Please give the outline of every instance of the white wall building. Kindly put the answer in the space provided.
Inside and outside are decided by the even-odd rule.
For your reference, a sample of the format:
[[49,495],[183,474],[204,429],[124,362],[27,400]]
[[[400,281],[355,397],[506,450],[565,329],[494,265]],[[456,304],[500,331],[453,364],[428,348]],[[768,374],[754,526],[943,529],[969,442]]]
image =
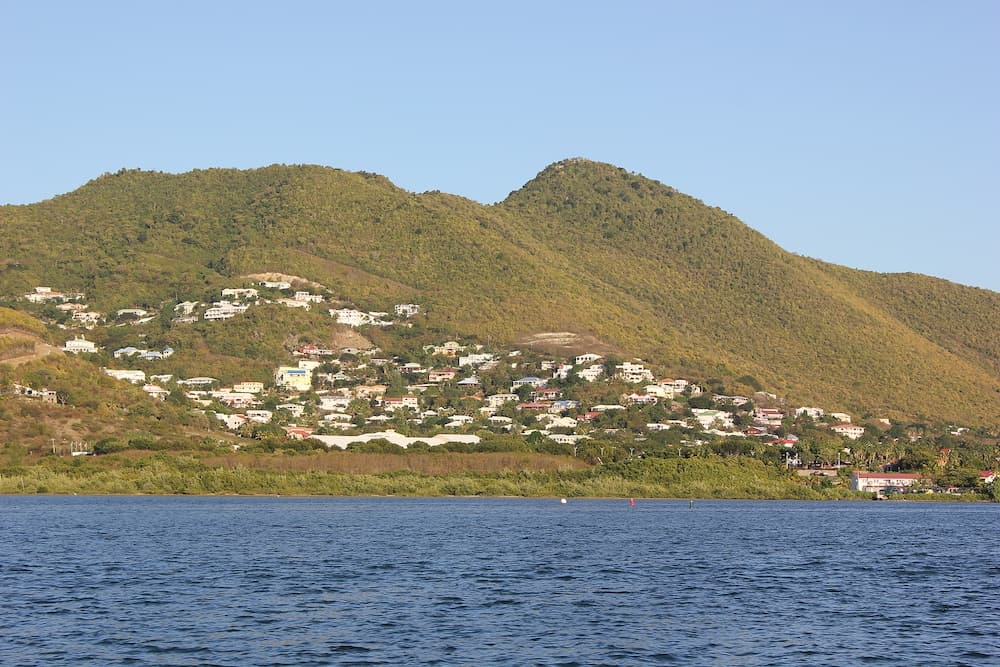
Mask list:
[[312,387],[312,371],[308,369],[295,367],[281,366],[275,372],[274,378],[276,386],[297,391],[309,391]]
[[82,336],[78,336],[71,340],[67,341],[62,348],[65,352],[74,354],[87,353],[97,353],[97,348],[95,343],[87,340]]

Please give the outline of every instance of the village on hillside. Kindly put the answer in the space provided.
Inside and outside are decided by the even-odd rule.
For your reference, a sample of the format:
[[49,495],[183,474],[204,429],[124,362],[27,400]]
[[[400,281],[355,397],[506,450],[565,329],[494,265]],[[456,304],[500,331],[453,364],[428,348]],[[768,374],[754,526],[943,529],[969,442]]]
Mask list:
[[[372,443],[401,448],[476,447],[486,438],[522,438],[546,451],[570,453],[596,463],[650,455],[669,447],[683,456],[697,455],[700,450],[757,457],[827,484],[849,484],[853,490],[881,495],[895,493],[960,493],[994,482],[993,470],[980,470],[978,479],[946,484],[907,470],[906,460],[881,446],[888,437],[907,443],[919,441],[924,434],[872,415],[858,423],[854,415],[820,406],[794,405],[761,388],[746,396],[720,392],[719,380],[664,377],[642,359],[621,359],[600,351],[564,355],[453,338],[425,344],[417,355],[376,347],[299,345],[288,351],[287,363],[275,366],[270,381],[249,378],[227,381],[194,373],[184,377],[157,372],[157,366],[177,352],[169,346],[147,348],[136,334],[135,344],[104,350],[86,336],[97,327],[135,327],[168,317],[171,328],[204,321],[225,323],[264,303],[327,314],[333,323],[356,329],[412,327],[414,319],[427,316],[420,304],[398,303],[383,311],[363,311],[320,290],[301,290],[290,281],[264,280],[221,290],[215,302],[177,301],[165,313],[142,307],[126,307],[107,314],[89,310],[84,294],[38,287],[20,298],[27,303],[51,306],[64,315],[61,327],[68,332],[61,351],[86,358],[100,354],[111,362],[101,370],[110,377],[139,386],[150,400],[179,400],[212,417],[217,426],[249,444],[264,437],[319,443],[328,448],[346,449]],[[53,402],[59,399],[47,388],[16,384],[9,390],[20,398]],[[940,464],[947,465],[950,449],[939,448]]]

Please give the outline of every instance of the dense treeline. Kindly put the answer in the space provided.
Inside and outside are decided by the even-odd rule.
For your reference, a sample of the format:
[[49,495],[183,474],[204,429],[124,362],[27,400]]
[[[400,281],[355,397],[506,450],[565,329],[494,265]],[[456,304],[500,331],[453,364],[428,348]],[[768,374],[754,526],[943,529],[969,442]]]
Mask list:
[[[685,498],[811,499],[856,497],[842,488],[804,485],[775,468],[755,460],[738,458],[648,459],[578,469],[571,460],[540,470],[526,469],[520,460],[515,468],[484,471],[467,470],[429,474],[403,468],[375,474],[333,472],[314,465],[302,471],[280,465],[281,457],[274,466],[241,465],[238,458],[223,463],[191,456],[164,454],[125,458],[114,456],[69,459],[54,457],[27,466],[23,455],[8,451],[0,475],[0,493],[175,494],[384,495],[443,496],[614,497]],[[452,453],[431,455],[446,460]]]

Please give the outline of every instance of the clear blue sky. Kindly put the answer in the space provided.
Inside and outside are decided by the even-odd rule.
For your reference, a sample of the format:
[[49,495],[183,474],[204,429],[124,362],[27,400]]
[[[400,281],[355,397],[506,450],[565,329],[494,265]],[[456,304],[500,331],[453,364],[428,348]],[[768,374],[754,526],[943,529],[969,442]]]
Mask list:
[[857,268],[925,273],[1000,292],[1000,1],[833,1],[547,2],[274,2],[61,2],[0,0],[0,203],[29,203],[72,190],[102,173],[128,167],[178,172],[215,166],[249,168],[275,163],[313,163],[381,173],[409,191],[443,190],[488,203],[499,201],[550,163],[573,155],[615,163],[726,209],[788,250]]

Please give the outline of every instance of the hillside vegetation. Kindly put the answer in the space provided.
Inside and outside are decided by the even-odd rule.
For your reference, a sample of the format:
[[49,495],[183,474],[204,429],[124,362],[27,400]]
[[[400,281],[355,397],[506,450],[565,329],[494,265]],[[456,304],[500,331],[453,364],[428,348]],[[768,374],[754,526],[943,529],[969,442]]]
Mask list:
[[[922,416],[995,426],[1000,420],[1000,295],[918,275],[880,275],[830,265],[788,253],[729,214],[657,182],[606,164],[570,159],[550,166],[500,204],[488,207],[447,193],[407,193],[380,176],[312,166],[275,166],[247,171],[213,169],[175,175],[132,170],[102,176],[71,193],[33,205],[0,207],[0,297],[9,299],[38,285],[85,292],[95,310],[158,306],[176,299],[212,300],[220,287],[239,285],[242,274],[284,272],[318,282],[362,308],[385,309],[403,300],[421,303],[436,327],[503,343],[537,332],[576,332],[625,356],[640,356],[663,372],[720,378],[732,390],[747,391],[756,384],[800,402],[878,416]],[[242,355],[253,360],[247,368],[261,374],[273,363],[280,327],[265,327],[259,340],[216,339],[210,326],[165,332],[163,340],[187,350],[215,350],[221,367]],[[323,337],[321,321],[310,321],[311,336]]]

